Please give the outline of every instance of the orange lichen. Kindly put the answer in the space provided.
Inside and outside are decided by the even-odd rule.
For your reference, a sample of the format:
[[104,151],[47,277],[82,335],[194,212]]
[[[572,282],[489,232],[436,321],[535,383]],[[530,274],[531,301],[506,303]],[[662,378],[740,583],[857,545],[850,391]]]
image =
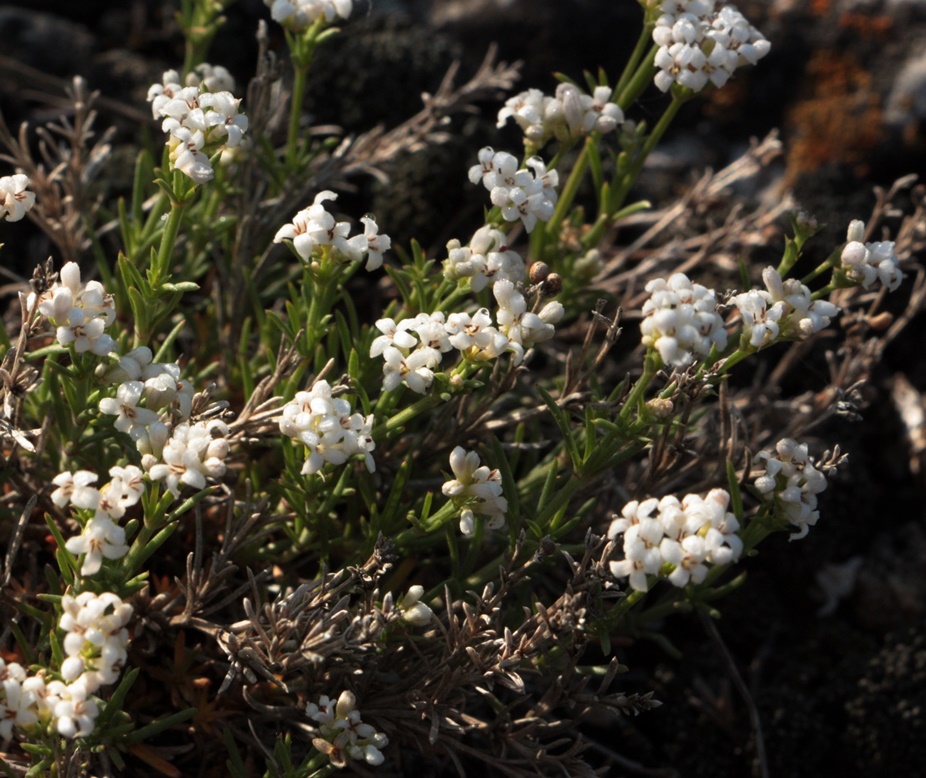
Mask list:
[[855,31],[861,36],[875,39],[881,41],[885,40],[893,25],[893,20],[888,16],[874,16],[866,14],[850,12],[843,12],[839,18],[839,26],[845,29]]
[[813,86],[811,95],[799,101],[789,110],[786,120],[790,136],[787,169],[788,180],[792,181],[801,174],[814,171],[827,164],[851,165],[860,176],[867,170],[866,161],[879,141],[882,130],[882,115],[879,96],[871,87],[871,74],[864,70],[851,55],[827,49],[822,49],[814,53],[808,65],[805,82]]

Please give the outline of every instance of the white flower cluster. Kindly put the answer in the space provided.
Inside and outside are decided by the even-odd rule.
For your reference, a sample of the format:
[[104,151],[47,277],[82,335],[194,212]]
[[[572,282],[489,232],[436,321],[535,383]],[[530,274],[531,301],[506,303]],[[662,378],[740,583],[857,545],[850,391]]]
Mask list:
[[851,280],[860,284],[865,289],[869,289],[878,281],[890,291],[894,291],[901,285],[903,276],[899,266],[899,260],[895,252],[895,242],[885,241],[861,243],[865,230],[865,224],[859,220],[852,220],[847,231],[847,243],[841,254],[841,268]]
[[227,438],[230,430],[222,420],[214,419],[209,421],[185,422],[175,425],[159,454],[144,454],[141,463],[152,480],[164,480],[168,490],[178,499],[182,485],[188,485],[199,491],[206,488],[207,478],[220,479],[226,472],[225,460],[230,447]]
[[473,450],[468,452],[458,445],[450,454],[450,465],[455,478],[448,480],[443,484],[442,493],[451,499],[460,510],[460,530],[464,536],[471,536],[475,530],[475,512],[488,517],[487,526],[491,529],[496,529],[504,526],[507,501],[503,494],[500,471],[480,464],[479,454]]
[[307,703],[306,713],[310,719],[317,723],[318,736],[312,740],[314,747],[327,755],[333,765],[343,768],[348,760],[363,761],[375,767],[383,763],[384,757],[381,750],[389,744],[388,737],[362,721],[360,712],[356,708],[356,696],[348,691],[343,691],[336,701],[325,695],[321,696],[318,703]]
[[363,454],[368,472],[375,472],[375,464],[371,453],[376,447],[371,435],[374,419],[372,414],[365,417],[359,413],[352,413],[351,403],[343,397],[332,397],[332,387],[324,380],[319,380],[307,391],[297,392],[294,398],[283,407],[279,425],[282,433],[303,443],[308,453],[301,474],[313,474],[319,471],[326,462],[339,466],[356,454]]
[[755,480],[755,486],[766,500],[775,500],[789,522],[799,528],[799,532],[791,536],[791,540],[802,539],[819,518],[816,495],[824,491],[827,485],[826,475],[815,467],[809,455],[807,444],[800,444],[794,439],[784,438],[776,444],[775,451],[763,450],[756,455],[756,462],[765,461],[766,472]]
[[[113,299],[98,281],[91,281],[83,286],[79,266],[73,262],[68,262],[62,268],[57,281],[37,299],[38,309],[56,328],[56,337],[60,345],[73,345],[76,352],[83,353],[89,351],[97,355],[104,356],[117,349],[117,343],[103,331],[114,322],[116,317]],[[35,292],[30,294],[26,303],[30,308],[36,304]]]
[[27,212],[34,206],[36,197],[35,193],[27,190],[30,182],[27,176],[23,174],[14,174],[14,175],[0,177],[0,217],[4,217],[8,221],[13,222],[21,220]]
[[101,413],[116,417],[114,426],[131,437],[142,456],[142,465],[152,480],[165,480],[168,490],[178,498],[182,483],[200,490],[205,488],[207,478],[221,478],[226,470],[225,459],[229,450],[228,426],[219,419],[190,423],[194,393],[192,385],[182,379],[179,366],[175,363],[155,363],[150,348],[139,347],[120,357],[113,366],[98,368],[98,374],[105,382],[119,383],[115,398],[105,397],[98,403]]
[[802,340],[828,326],[831,320],[839,311],[838,307],[826,300],[813,300],[811,291],[797,279],[782,279],[775,268],[769,267],[764,270],[762,276],[767,290],[751,290],[733,297],[732,301],[739,311],[750,345],[756,348],[767,346],[781,338]]
[[549,96],[537,89],[530,89],[508,99],[498,114],[498,127],[503,127],[509,118],[513,118],[523,131],[526,139],[538,147],[552,137],[565,141],[573,140],[593,132],[608,133],[624,122],[624,115],[619,106],[612,101],[612,88],[605,86],[597,86],[591,96],[572,84],[562,82],[557,88],[554,96]]
[[83,525],[81,534],[67,540],[66,547],[71,554],[84,557],[80,573],[84,576],[91,576],[97,573],[101,567],[103,558],[119,559],[128,552],[124,529],[116,523],[125,515],[126,509],[138,503],[145,489],[142,472],[137,466],[129,465],[125,467],[113,466],[109,471],[111,481],[99,488],[93,487],[99,476],[91,471],[62,472],[51,481],[57,488],[52,492],[50,498],[55,505],[62,508],[69,503],[75,508],[94,512],[93,517]]
[[373,271],[383,264],[383,253],[391,248],[391,240],[388,235],[378,233],[378,225],[372,217],[366,215],[360,219],[364,226],[364,234],[349,237],[350,227],[349,222],[336,222],[335,217],[325,209],[323,202],[337,199],[336,193],[327,190],[317,193],[312,206],[298,212],[291,223],[285,225],[278,230],[274,238],[274,243],[280,243],[285,239],[291,240],[295,250],[304,261],[309,262],[317,247],[332,246],[348,261],[359,261],[365,254],[367,258],[366,270]]
[[297,31],[303,30],[322,16],[330,23],[337,17],[348,19],[352,10],[352,0],[264,0],[265,5],[270,7],[273,20],[290,30]]
[[444,353],[456,349],[469,361],[478,362],[495,359],[507,352],[512,352],[515,364],[520,364],[527,348],[550,339],[555,335],[554,324],[562,318],[564,311],[562,304],[556,301],[549,302],[538,313],[528,312],[526,299],[510,280],[504,279],[494,282],[493,292],[499,307],[496,313],[496,327],[487,308],[480,309],[474,314],[459,312],[445,316],[442,312],[422,313],[413,318],[397,322],[388,318],[378,320],[375,325],[383,334],[374,339],[370,351],[370,357],[384,356],[383,391],[393,390],[403,383],[417,393],[424,394],[433,382],[434,372],[441,362]]
[[450,280],[471,279],[470,284],[473,292],[478,292],[498,280],[506,279],[516,284],[523,283],[527,277],[524,260],[506,245],[506,237],[503,232],[489,225],[485,225],[476,231],[465,247],[456,238],[447,243],[448,257],[443,263],[443,275]]
[[151,86],[147,98],[152,104],[152,112],[155,119],[162,118],[162,130],[169,135],[167,142],[172,169],[180,170],[197,184],[207,183],[215,176],[210,157],[224,148],[237,148],[249,126],[247,116],[238,112],[239,101],[229,90],[211,91],[211,86],[223,86],[229,83],[230,77],[224,69],[207,67],[200,70],[184,87],[176,70],[165,71],[162,82]]
[[20,664],[13,662],[7,663],[0,657],[0,741],[7,742],[12,738],[14,726],[21,728],[31,727],[39,720],[40,704],[44,701],[45,687],[44,680],[38,676],[29,676],[26,670]]
[[659,48],[654,62],[659,69],[654,78],[656,86],[665,93],[675,82],[698,92],[710,82],[717,87],[722,87],[738,67],[748,64],[754,65],[770,50],[770,43],[734,6],[717,0],[665,0],[653,31],[653,40]]
[[728,511],[730,496],[724,489],[714,489],[704,498],[694,494],[687,495],[680,501],[673,496],[631,502],[624,506],[620,516],[614,516],[608,532],[609,539],[623,538],[623,560],[610,562],[611,573],[616,577],[629,577],[630,588],[644,592],[648,590],[647,575],[663,575],[666,564],[673,568],[666,577],[676,587],[685,587],[689,582],[697,584],[703,581],[711,565],[723,565],[737,561],[743,549],[742,541],[737,534],[739,523],[734,514]]
[[138,347],[120,357],[117,363],[109,367],[98,368],[98,376],[110,383],[119,383],[115,398],[103,398],[99,403],[99,409],[103,414],[115,416],[114,427],[131,437],[142,454],[159,452],[169,436],[171,422],[188,419],[192,411],[193,389],[191,384],[182,380],[179,366],[175,363],[154,363],[151,350],[146,347]]
[[527,232],[531,232],[538,220],[546,222],[552,217],[558,196],[555,188],[559,183],[557,170],[548,171],[541,157],[533,157],[527,161],[527,168],[518,168],[518,158],[506,152],[496,152],[490,147],[485,147],[478,152],[479,164],[472,166],[467,175],[473,184],[482,183],[489,192],[491,202],[500,209],[505,220],[511,222],[521,219]]
[[653,279],[644,288],[652,296],[643,304],[641,328],[643,345],[656,350],[666,365],[682,368],[692,361],[695,355],[706,357],[714,346],[721,350],[727,346],[727,335],[722,318],[718,312],[715,292],[699,284],[693,284],[684,273],[675,273],[668,279]]
[[0,661],[0,740],[7,741],[12,738],[14,726],[26,730],[41,721],[53,721],[58,734],[68,738],[85,737],[92,733],[100,708],[93,695],[100,687],[117,681],[127,658],[128,632],[125,628],[134,613],[132,607],[113,593],[96,594],[85,592],[76,596],[64,595],[61,602],[63,612],[58,626],[66,633],[62,644],[66,657],[61,668],[62,681],[46,681],[43,675],[30,676],[20,664]]
[[66,632],[62,645],[66,658],[61,665],[61,675],[66,682],[83,684],[91,694],[102,686],[114,683],[118,680],[127,658],[129,636],[126,626],[133,616],[132,606],[113,593],[82,592],[76,596],[64,595],[61,600],[62,612],[58,627]]

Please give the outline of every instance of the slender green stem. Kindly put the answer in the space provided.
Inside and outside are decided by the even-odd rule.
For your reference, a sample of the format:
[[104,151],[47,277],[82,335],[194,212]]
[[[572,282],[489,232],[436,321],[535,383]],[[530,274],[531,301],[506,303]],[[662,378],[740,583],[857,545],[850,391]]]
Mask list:
[[828,258],[827,260],[819,265],[813,270],[801,279],[800,284],[807,285],[821,275],[833,269],[833,266]]
[[[651,23],[646,23],[643,28],[633,51],[614,89],[614,95],[619,98],[624,92],[635,76],[640,75],[636,72],[640,62],[651,43],[652,30],[655,25]],[[622,104],[618,101],[622,108],[630,103]]]
[[418,416],[428,411],[440,403],[442,399],[434,394],[428,394],[410,406],[400,411],[385,422],[373,428],[371,435],[375,440],[381,440],[401,427],[407,424]]
[[755,348],[750,347],[748,348],[739,348],[726,358],[718,370],[716,374],[721,375],[727,372],[737,364],[757,352]]
[[299,147],[301,116],[307,76],[309,68],[309,61],[304,64],[294,66],[294,81],[287,141],[286,161],[288,166],[294,167],[299,155]]
[[[650,49],[645,59],[624,88],[619,91],[619,96],[616,101],[619,107],[625,111],[633,104],[651,83],[655,69],[654,62],[658,47],[654,45]],[[648,35],[653,27],[647,26],[643,32]]]
[[624,422],[628,421],[641,402],[649,385],[655,376],[657,371],[655,357],[652,353],[648,353],[644,362],[644,371],[631,390],[619,414],[619,419]]
[[544,228],[544,232],[551,237],[555,236],[566,215],[571,207],[589,163],[589,157],[588,146],[598,142],[598,138],[590,134],[586,139],[585,143],[571,170],[568,178],[561,192],[553,215]]
[[632,164],[620,184],[612,194],[608,209],[610,213],[617,211],[623,204],[628,192],[636,180],[646,160],[669,127],[680,109],[687,99],[673,95],[673,99],[647,138]]
[[169,278],[169,270],[179,230],[187,203],[183,201],[173,201],[161,239],[155,266],[149,270],[148,277],[152,290],[156,293],[162,282]]

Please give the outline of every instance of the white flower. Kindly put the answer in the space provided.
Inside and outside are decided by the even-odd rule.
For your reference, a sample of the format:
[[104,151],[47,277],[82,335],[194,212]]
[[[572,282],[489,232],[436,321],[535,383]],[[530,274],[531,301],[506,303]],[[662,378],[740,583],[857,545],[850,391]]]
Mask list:
[[291,223],[285,225],[278,230],[274,238],[275,244],[287,239],[291,240],[296,251],[304,261],[309,261],[316,247],[320,245],[330,245],[338,238],[343,238],[347,252],[357,251],[346,242],[346,236],[349,231],[349,226],[346,222],[336,223],[335,219],[324,207],[323,202],[337,199],[337,194],[327,189],[318,193],[314,198],[313,205],[298,212]]
[[[622,559],[610,562],[611,574],[619,578],[628,578],[630,587],[637,591],[647,591],[649,586],[648,576],[665,575],[674,586],[684,587],[691,583],[702,583],[712,565],[728,564],[738,560],[744,545],[737,534],[739,524],[735,516],[727,510],[730,500],[730,494],[722,489],[714,489],[704,498],[694,494],[687,495],[680,501],[672,495],[627,503],[609,526],[608,539],[621,541]],[[667,563],[673,567],[667,575],[664,567]]]
[[[383,733],[377,732],[374,727],[362,721],[361,714],[356,708],[356,698],[354,694],[344,690],[335,701],[325,695],[321,696],[318,703],[307,703],[305,712],[309,718],[318,724],[318,737],[315,742],[318,749],[326,753],[332,765],[343,767],[348,760],[364,761],[373,766],[383,764],[384,758],[381,750],[388,745],[388,737]],[[323,741],[320,746],[318,740]]]
[[899,260],[894,250],[896,244],[891,241],[868,242],[864,244],[860,241],[864,234],[864,223],[853,219],[847,231],[847,242],[841,253],[841,268],[849,279],[861,285],[865,289],[869,289],[878,281],[891,292],[901,286],[903,275],[899,267]]
[[151,480],[165,480],[167,488],[175,497],[179,497],[181,484],[189,485],[198,490],[206,489],[207,478],[222,478],[226,469],[224,460],[229,450],[229,444],[226,438],[229,432],[227,425],[217,419],[208,422],[184,423],[177,425],[173,430],[161,453],[160,462],[152,458],[142,458]]
[[539,220],[546,221],[552,216],[557,198],[555,187],[559,184],[557,170],[547,171],[544,162],[537,156],[527,161],[527,168],[517,169],[517,158],[506,152],[495,152],[486,146],[479,153],[480,164],[470,168],[469,177],[473,183],[481,182],[489,190],[491,202],[500,208],[503,216],[508,221],[521,220],[529,233]]
[[359,413],[352,413],[351,403],[343,397],[334,398],[328,381],[321,380],[316,382],[308,392],[298,392],[293,399],[283,407],[279,425],[282,433],[303,443],[308,453],[301,474],[313,474],[319,471],[325,463],[340,465],[356,454],[363,454],[368,472],[375,472],[375,464],[372,455],[375,445],[371,435],[374,419],[371,413],[365,417]]
[[17,663],[6,663],[0,659],[0,741],[7,742],[13,737],[13,727],[30,727],[38,721],[39,702],[44,690],[44,681],[37,676],[27,677],[26,671]]
[[538,314],[528,312],[526,300],[510,281],[503,279],[494,284],[493,293],[499,306],[496,316],[500,332],[508,338],[509,346],[514,353],[516,364],[520,362],[526,349],[537,343],[549,340],[555,335],[554,325],[562,318],[564,311],[562,304],[555,301],[546,304]]
[[[196,66],[193,71],[187,74],[185,81],[185,86],[196,86],[207,92],[235,92],[235,82],[233,76],[225,67],[204,62]],[[176,74],[176,70],[169,73]]]
[[457,238],[447,243],[448,257],[443,264],[444,277],[454,280],[465,278],[471,278],[471,289],[475,292],[481,291],[491,282],[504,279],[517,283],[523,282],[526,278],[526,270],[524,260],[506,245],[506,236],[498,229],[485,225],[476,231],[467,246],[462,246]]
[[211,180],[214,176],[214,171],[208,156],[202,152],[205,142],[205,136],[200,129],[193,130],[188,127],[181,126],[172,131],[168,140],[169,156],[172,169],[178,169],[198,184],[203,184]]
[[84,576],[92,576],[99,571],[104,557],[108,559],[120,559],[128,552],[128,547],[125,542],[125,530],[107,517],[95,517],[87,523],[80,535],[69,539],[66,543],[67,551],[76,556],[85,555],[80,574]]
[[806,444],[800,444],[794,439],[786,438],[777,442],[774,452],[766,449],[756,455],[756,463],[765,462],[765,473],[755,480],[755,486],[766,500],[774,500],[785,518],[800,530],[789,539],[794,540],[804,538],[819,518],[816,495],[825,490],[827,485],[826,475],[814,466]]
[[722,87],[738,67],[747,64],[755,65],[770,50],[770,43],[745,18],[735,7],[713,0],[694,0],[686,3],[674,0],[662,4],[662,14],[657,20],[651,37],[659,48],[655,58],[655,65],[659,69],[654,78],[656,86],[665,92],[675,83],[700,92],[709,82],[718,87]]
[[85,684],[79,680],[66,686],[54,681],[57,701],[53,709],[53,715],[56,721],[56,728],[59,734],[66,738],[87,737],[92,733],[99,713],[99,707]]
[[248,128],[247,116],[239,112],[240,101],[229,91],[220,87],[233,85],[233,80],[226,69],[205,64],[188,77],[186,85],[181,85],[176,71],[165,71],[162,83],[153,85],[148,92],[154,118],[163,118],[162,130],[169,135],[167,140],[171,169],[179,170],[198,184],[206,183],[215,176],[210,157],[228,148],[239,147]]
[[34,206],[36,197],[35,193],[27,190],[30,182],[27,176],[23,174],[14,174],[14,175],[0,177],[0,215],[8,221],[13,222],[21,220],[27,212]]
[[433,381],[434,375],[433,370],[440,362],[441,358],[439,350],[427,347],[422,347],[405,356],[397,347],[389,346],[383,351],[384,363],[383,373],[384,377],[383,390],[388,391],[393,390],[403,383],[416,393],[424,394]]
[[403,320],[397,324],[393,319],[385,318],[377,321],[375,325],[383,334],[374,339],[371,345],[369,356],[374,357],[382,355],[386,348],[391,346],[401,349],[410,349],[416,346],[418,342],[414,335],[410,334],[409,327],[413,320]]
[[108,592],[97,594],[90,592],[83,592],[75,597],[67,594],[61,600],[62,613],[58,627],[67,632],[61,645],[68,658],[62,666],[62,676],[83,686],[89,694],[102,686],[116,682],[126,661],[129,636],[126,627],[133,614],[132,606],[122,601],[116,594]]
[[80,470],[74,473],[62,472],[53,478],[52,482],[57,488],[52,492],[50,497],[53,503],[59,507],[63,507],[70,502],[77,508],[90,509],[96,509],[99,499],[99,491],[90,485],[98,480],[97,474],[86,470]]
[[79,354],[88,351],[101,356],[105,356],[116,350],[116,342],[103,331],[114,322],[116,317],[114,303],[111,295],[107,294],[99,282],[91,281],[82,286],[80,270],[76,263],[68,262],[61,269],[58,281],[36,300],[33,292],[28,299],[28,305],[37,304],[38,310],[56,326],[56,336],[61,345],[71,344]]
[[779,322],[787,313],[787,306],[781,301],[770,304],[770,295],[757,290],[752,290],[735,296],[731,299],[739,311],[745,332],[749,335],[749,342],[752,347],[759,348],[769,345],[778,339],[780,332]]
[[430,607],[421,601],[424,591],[424,587],[420,585],[413,585],[405,596],[400,601],[398,605],[398,609],[402,614],[402,618],[414,626],[420,627],[428,625],[431,621],[433,617],[433,612]]
[[154,120],[163,116],[162,111],[167,104],[176,97],[183,87],[180,81],[179,75],[176,70],[168,70],[163,73],[162,82],[154,84],[148,89],[147,100],[152,103],[152,113]]
[[117,398],[103,398],[99,403],[99,408],[102,413],[117,416],[114,426],[117,430],[128,433],[135,425],[147,426],[158,420],[158,415],[154,411],[137,407],[146,386],[142,382],[133,380],[122,383],[117,390]]
[[763,272],[762,277],[768,291],[758,291],[772,309],[777,307],[780,312],[776,314],[781,337],[800,340],[805,339],[829,325],[831,319],[839,312],[839,308],[827,300],[813,300],[811,291],[797,279],[783,279],[774,267],[767,267]]
[[612,131],[625,120],[619,106],[611,102],[612,90],[605,86],[598,86],[591,97],[573,84],[561,83],[557,88],[554,97],[544,95],[540,90],[532,89],[510,98],[498,113],[498,126],[502,127],[509,118],[513,118],[524,132],[526,139],[539,147],[553,135],[563,141],[572,141],[593,131],[604,133]]
[[698,355],[703,357],[708,355],[713,347],[722,350],[727,345],[727,335],[717,308],[715,293],[699,284],[693,284],[683,273],[676,273],[668,279],[654,279],[644,287],[651,295],[642,308],[643,319],[641,323],[642,345],[656,350],[665,364],[675,367],[685,367]]
[[98,366],[95,374],[107,383],[118,384],[127,381],[136,381],[142,378],[142,372],[145,367],[151,364],[153,357],[151,350],[147,347],[142,346],[132,350],[119,357],[116,363],[110,366],[102,365]]
[[352,0],[264,0],[265,4],[271,8],[271,17],[286,28],[295,31],[303,30],[322,16],[330,23],[337,17],[348,19],[352,10]]
[[503,494],[500,472],[481,465],[478,453],[474,451],[467,452],[461,447],[457,445],[450,454],[450,464],[455,478],[446,481],[442,488],[443,494],[451,499],[461,510],[460,532],[468,536],[474,533],[474,512],[482,514],[489,518],[487,525],[491,530],[504,526],[507,501]]
[[368,258],[365,270],[371,271],[379,268],[383,262],[383,252],[389,250],[391,246],[391,238],[387,235],[378,233],[378,226],[374,219],[368,216],[363,216],[360,220],[364,225],[364,234],[350,238],[348,242],[352,249],[362,254],[366,253]]

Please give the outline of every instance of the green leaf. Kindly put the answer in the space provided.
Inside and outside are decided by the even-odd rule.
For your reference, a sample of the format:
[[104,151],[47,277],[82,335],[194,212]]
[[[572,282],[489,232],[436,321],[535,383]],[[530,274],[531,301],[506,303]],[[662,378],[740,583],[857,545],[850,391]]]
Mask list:
[[494,460],[502,479],[503,492],[508,504],[506,515],[509,519],[509,532],[512,543],[517,539],[521,526],[520,504],[517,483],[513,476],[507,456],[499,440],[493,436],[491,440]]
[[544,401],[551,413],[562,435],[567,454],[570,458],[572,467],[577,473],[581,470],[583,461],[580,455],[578,445],[566,415],[547,392],[540,386],[535,389]]
[[97,718],[96,727],[101,732],[113,718],[116,713],[123,710],[125,700],[141,669],[136,667],[127,670]]
[[726,460],[726,468],[729,490],[730,490],[732,511],[741,525],[744,523],[744,509],[741,491],[735,467],[730,459]]
[[127,744],[139,742],[159,734],[177,725],[193,718],[197,712],[197,708],[189,708],[158,719],[136,730],[125,736],[124,741]]
[[226,761],[226,765],[229,771],[231,778],[250,778],[250,774],[246,767],[239,751],[233,735],[229,729],[223,729],[223,738],[229,757]]

